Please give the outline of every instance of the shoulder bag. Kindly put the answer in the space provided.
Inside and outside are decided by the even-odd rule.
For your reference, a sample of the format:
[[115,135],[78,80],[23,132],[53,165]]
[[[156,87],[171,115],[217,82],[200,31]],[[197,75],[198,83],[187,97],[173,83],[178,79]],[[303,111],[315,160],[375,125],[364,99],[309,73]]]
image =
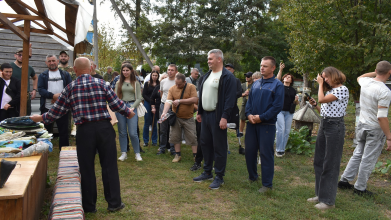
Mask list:
[[[174,126],[176,121],[177,116],[176,115],[180,106],[180,104],[179,104],[176,109],[176,110],[175,114],[174,112],[171,112],[169,118],[168,118],[170,126]],[[187,83],[186,83],[181,94],[180,99],[184,98],[183,97],[183,95],[187,85]]]

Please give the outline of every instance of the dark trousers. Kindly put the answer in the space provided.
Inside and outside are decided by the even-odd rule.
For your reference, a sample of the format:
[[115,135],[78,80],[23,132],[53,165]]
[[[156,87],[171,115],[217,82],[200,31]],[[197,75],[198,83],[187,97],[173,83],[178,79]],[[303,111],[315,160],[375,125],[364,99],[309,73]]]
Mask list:
[[337,185],[339,176],[340,164],[343,150],[345,131],[345,127],[343,117],[339,118],[334,118],[322,119],[318,132],[316,144],[314,160],[315,178],[315,193],[319,198],[319,202],[322,202],[328,205],[334,205],[337,191]]
[[[68,128],[69,120],[69,111],[67,114],[56,120],[56,122],[59,134],[59,145],[60,151],[63,146],[69,146],[69,126]],[[52,124],[46,124],[44,125],[46,129],[49,133],[53,133],[53,127],[54,123],[50,123]],[[47,108],[45,108],[41,110],[41,114],[45,113],[49,111]]]
[[227,135],[227,129],[222,130],[219,126],[220,120],[216,118],[215,111],[208,112],[204,111],[202,115],[201,132],[201,137],[200,139],[202,152],[204,157],[204,169],[206,173],[211,173],[213,166],[213,161],[215,161],[214,167],[216,175],[220,176],[224,176],[226,167],[228,150]]
[[4,121],[3,120],[8,118],[17,117],[19,116],[19,112],[14,108],[8,108],[8,110],[2,109],[0,109],[0,121]]
[[203,159],[203,155],[201,147],[200,137],[201,131],[201,123],[197,122],[199,121],[194,121],[196,122],[196,127],[197,143],[198,143],[197,148],[197,153],[195,157],[195,163],[196,161],[199,165],[201,163]]
[[89,212],[94,211],[96,207],[97,193],[96,179],[94,165],[96,150],[98,150],[99,154],[100,163],[102,170],[102,176],[105,198],[108,203],[108,207],[113,208],[119,207],[121,205],[120,184],[117,163],[117,154],[115,138],[116,134],[109,120],[103,120],[101,121],[91,122],[80,125],[77,131],[76,137],[77,153],[81,176],[82,200],[84,212]]
[[247,125],[245,137],[245,144],[246,148],[245,155],[247,168],[249,175],[249,180],[255,180],[258,178],[257,167],[257,154],[259,150],[262,163],[261,165],[262,185],[266,187],[272,187],[272,183],[274,174],[274,142],[276,131],[276,126],[271,124],[268,125],[264,124],[252,124],[248,122]]

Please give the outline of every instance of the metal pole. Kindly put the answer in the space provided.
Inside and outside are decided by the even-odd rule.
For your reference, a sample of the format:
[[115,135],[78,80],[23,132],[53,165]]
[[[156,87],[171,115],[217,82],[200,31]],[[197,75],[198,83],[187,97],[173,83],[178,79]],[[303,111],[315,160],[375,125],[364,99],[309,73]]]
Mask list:
[[97,21],[98,23],[97,16],[97,1],[95,0],[93,0],[94,8],[93,20],[94,38],[94,61],[97,67],[98,68],[99,68],[99,64],[98,55],[99,51],[98,42],[98,28]]
[[138,48],[142,55],[149,65],[152,70],[153,66],[153,65],[151,61],[145,52],[137,38],[134,34],[131,27],[129,25],[126,21],[121,12],[116,4],[114,0],[110,0],[113,6],[113,7],[121,19],[126,28],[131,36],[134,42],[136,43],[137,47]]

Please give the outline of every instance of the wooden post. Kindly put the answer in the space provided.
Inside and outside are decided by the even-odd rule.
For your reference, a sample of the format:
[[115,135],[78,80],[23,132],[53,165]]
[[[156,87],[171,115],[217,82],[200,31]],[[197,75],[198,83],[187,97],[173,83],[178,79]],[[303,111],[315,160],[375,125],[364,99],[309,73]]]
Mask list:
[[29,78],[28,74],[29,64],[29,54],[30,34],[30,21],[28,20],[24,20],[24,34],[27,36],[27,40],[23,40],[23,49],[22,66],[21,87],[20,108],[20,116],[26,116],[27,110],[27,100],[28,88]]

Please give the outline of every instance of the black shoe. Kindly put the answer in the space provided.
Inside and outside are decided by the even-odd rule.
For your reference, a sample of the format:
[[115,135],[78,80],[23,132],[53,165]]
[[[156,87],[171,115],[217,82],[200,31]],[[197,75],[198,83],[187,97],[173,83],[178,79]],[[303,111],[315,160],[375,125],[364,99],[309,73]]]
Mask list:
[[201,168],[201,164],[200,164],[196,162],[194,164],[190,169],[190,171],[195,171],[200,169]]
[[95,210],[89,211],[84,211],[84,213],[96,213],[97,212],[96,208]]
[[354,189],[353,193],[360,196],[366,196],[370,197],[374,196],[374,193],[367,190],[366,189],[362,191],[363,190],[358,190],[354,188]]
[[122,202],[121,205],[119,207],[115,208],[110,208],[110,207],[106,209],[111,212],[115,212],[120,210],[124,208],[125,206],[124,202],[123,204]]
[[208,174],[205,172],[203,172],[200,176],[193,178],[193,181],[196,182],[201,182],[205,180],[213,180],[213,175],[212,173]]
[[159,149],[156,155],[158,155],[165,154],[165,150],[160,149],[160,151]]
[[140,146],[140,153],[145,153],[145,152]]
[[220,186],[224,184],[224,181],[222,177],[218,176],[216,176],[213,182],[209,185],[209,189],[219,189]]
[[143,145],[144,147],[148,147],[148,143],[144,143]]
[[245,155],[245,149],[243,147],[239,147],[239,154]]
[[338,188],[343,189],[353,189],[354,187],[354,185],[353,185],[348,182],[340,181],[338,183]]

